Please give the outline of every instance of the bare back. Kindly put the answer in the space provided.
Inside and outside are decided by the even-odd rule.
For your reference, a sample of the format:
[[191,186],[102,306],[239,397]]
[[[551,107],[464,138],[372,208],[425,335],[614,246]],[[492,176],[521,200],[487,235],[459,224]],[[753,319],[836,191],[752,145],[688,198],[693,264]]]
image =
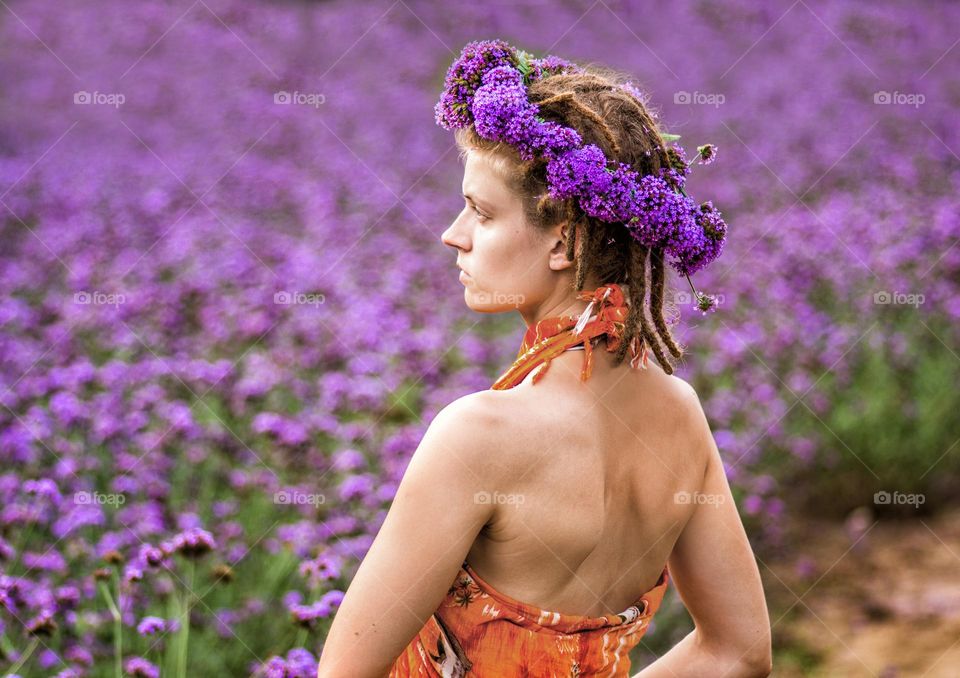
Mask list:
[[467,560],[486,581],[508,596],[551,610],[577,615],[596,615],[621,612],[655,584],[695,506],[674,497],[677,492],[696,493],[702,485],[707,458],[703,451],[689,444],[686,385],[651,361],[648,369],[630,369],[626,362],[615,368],[601,341],[595,350],[593,373],[585,383],[578,380],[584,352],[571,350],[554,360],[545,376],[533,386],[529,377],[515,388],[501,392],[510,449],[508,454],[496,454],[511,465],[510,487],[497,488],[495,517],[485,526],[469,551]]

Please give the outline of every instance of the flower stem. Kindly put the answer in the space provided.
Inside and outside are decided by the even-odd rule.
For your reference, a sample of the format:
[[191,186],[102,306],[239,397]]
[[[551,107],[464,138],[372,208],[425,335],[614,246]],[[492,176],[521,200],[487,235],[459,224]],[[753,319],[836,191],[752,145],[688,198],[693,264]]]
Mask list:
[[17,674],[18,672],[31,656],[40,642],[38,637],[33,637],[28,647],[14,666],[6,672],[6,675]]
[[181,624],[181,637],[179,646],[177,675],[181,678],[186,678],[187,674],[186,672],[190,619],[190,601],[193,589],[195,572],[195,564],[192,559],[187,559],[187,582],[186,589],[183,596],[182,605],[183,612]]
[[[114,621],[114,655],[115,673],[117,678],[122,678],[122,618],[118,607],[114,600],[110,590],[106,582],[100,581],[99,587],[105,599]],[[118,596],[119,594],[119,583],[118,585]]]
[[115,567],[113,573],[113,578],[116,588],[116,601],[114,617],[114,638],[115,660],[115,670],[116,678],[123,678],[122,664],[123,650],[123,631],[121,607],[122,607],[122,596],[119,567]]

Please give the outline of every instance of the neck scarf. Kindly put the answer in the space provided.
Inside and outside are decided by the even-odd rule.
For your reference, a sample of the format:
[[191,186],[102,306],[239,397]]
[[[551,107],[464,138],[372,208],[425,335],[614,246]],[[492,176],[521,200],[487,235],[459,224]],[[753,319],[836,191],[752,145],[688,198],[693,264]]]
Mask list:
[[[576,298],[589,301],[587,308],[578,316],[563,315],[545,318],[529,326],[524,335],[516,360],[492,385],[492,390],[506,390],[520,384],[532,370],[537,369],[531,381],[535,384],[542,378],[553,359],[572,346],[583,343],[585,354],[580,376],[581,382],[586,381],[592,372],[593,347],[592,340],[601,335],[607,335],[607,352],[615,352],[620,345],[629,308],[621,288],[616,282],[601,286],[592,292],[580,292]],[[630,347],[630,367],[647,369],[649,363],[646,346],[635,336]]]

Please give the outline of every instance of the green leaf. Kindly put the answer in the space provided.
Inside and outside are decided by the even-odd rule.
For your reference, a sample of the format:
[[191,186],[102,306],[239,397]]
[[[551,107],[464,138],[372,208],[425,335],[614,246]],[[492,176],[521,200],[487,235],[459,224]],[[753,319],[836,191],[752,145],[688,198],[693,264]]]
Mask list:
[[531,66],[529,60],[530,55],[522,50],[517,52],[518,68],[525,77],[531,70]]
[[661,136],[664,140],[665,141],[674,141],[681,138],[681,135],[678,135],[662,133]]

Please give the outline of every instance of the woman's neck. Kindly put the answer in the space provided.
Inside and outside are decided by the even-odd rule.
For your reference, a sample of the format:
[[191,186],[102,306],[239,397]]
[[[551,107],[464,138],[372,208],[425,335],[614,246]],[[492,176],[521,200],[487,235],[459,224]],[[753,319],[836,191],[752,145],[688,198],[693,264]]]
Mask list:
[[[528,328],[543,319],[561,316],[579,317],[587,307],[590,302],[576,298],[576,292],[572,297],[565,293],[562,299],[552,302],[548,300],[532,311],[520,310],[519,311]],[[585,284],[583,290],[593,290],[598,288],[601,284],[591,285]]]

